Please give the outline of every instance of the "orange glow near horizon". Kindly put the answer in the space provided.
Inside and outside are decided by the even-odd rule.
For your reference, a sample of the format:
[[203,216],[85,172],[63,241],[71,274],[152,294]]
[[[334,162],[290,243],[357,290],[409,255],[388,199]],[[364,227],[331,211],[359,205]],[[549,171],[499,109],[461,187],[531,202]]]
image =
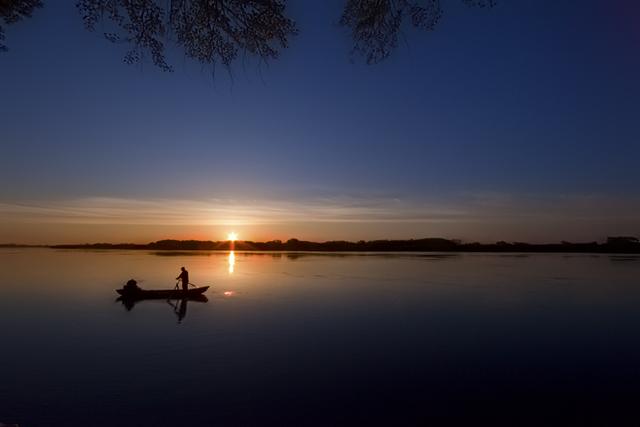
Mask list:
[[237,240],[238,240],[238,234],[235,232],[230,232],[227,237],[227,240],[231,241],[229,242],[233,242]]

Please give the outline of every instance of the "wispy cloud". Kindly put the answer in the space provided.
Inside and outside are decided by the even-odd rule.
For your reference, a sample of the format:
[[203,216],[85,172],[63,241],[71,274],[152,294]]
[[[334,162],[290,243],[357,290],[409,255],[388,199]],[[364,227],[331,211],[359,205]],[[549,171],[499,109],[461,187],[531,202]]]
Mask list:
[[516,196],[498,193],[456,195],[446,200],[430,201],[403,200],[398,198],[328,197],[295,201],[281,200],[237,200],[227,199],[187,200],[154,199],[144,200],[96,197],[60,201],[34,201],[15,203],[0,203],[0,220],[27,223],[110,224],[181,225],[245,225],[278,224],[297,222],[347,223],[365,222],[422,223],[506,221],[585,220],[608,220],[637,218],[640,213],[640,198],[617,198],[595,195],[539,196]]
[[247,200],[243,201],[216,199],[201,201],[160,199],[140,200],[113,198],[87,198],[63,201],[35,201],[16,203],[0,203],[0,215],[3,219],[24,222],[38,222],[96,224],[217,225],[250,225],[295,222],[321,222],[450,221],[466,214],[459,210],[401,201],[397,199],[361,199],[343,198],[321,198],[297,202],[283,201]]

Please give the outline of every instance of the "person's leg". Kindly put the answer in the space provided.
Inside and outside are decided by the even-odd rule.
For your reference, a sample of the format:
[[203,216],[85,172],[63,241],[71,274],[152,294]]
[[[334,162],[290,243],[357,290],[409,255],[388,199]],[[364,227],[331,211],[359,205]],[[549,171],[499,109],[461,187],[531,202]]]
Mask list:
[[184,291],[187,291],[188,289],[188,282],[184,281],[183,280],[182,286]]

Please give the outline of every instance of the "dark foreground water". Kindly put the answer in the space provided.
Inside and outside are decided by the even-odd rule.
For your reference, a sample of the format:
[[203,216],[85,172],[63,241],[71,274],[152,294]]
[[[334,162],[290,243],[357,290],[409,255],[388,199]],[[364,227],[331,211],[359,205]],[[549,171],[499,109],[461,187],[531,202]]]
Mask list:
[[[389,255],[250,254],[206,253],[157,253],[134,251],[58,251],[43,249],[0,249],[0,325],[0,422],[32,426],[181,426],[254,425],[640,425],[640,256],[600,255],[401,254]],[[117,299],[114,289],[133,276],[146,288],[171,288],[182,264],[190,270],[192,283],[211,285],[208,302],[144,301],[127,310]]]

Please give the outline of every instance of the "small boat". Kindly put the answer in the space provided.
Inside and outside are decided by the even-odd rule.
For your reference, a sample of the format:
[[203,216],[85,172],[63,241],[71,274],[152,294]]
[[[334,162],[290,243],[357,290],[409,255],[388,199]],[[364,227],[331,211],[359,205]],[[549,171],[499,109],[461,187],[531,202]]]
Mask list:
[[186,290],[178,289],[154,290],[134,289],[130,290],[126,289],[116,289],[116,292],[124,298],[131,299],[182,299],[182,298],[203,300],[204,294],[209,288],[209,286],[203,286]]

